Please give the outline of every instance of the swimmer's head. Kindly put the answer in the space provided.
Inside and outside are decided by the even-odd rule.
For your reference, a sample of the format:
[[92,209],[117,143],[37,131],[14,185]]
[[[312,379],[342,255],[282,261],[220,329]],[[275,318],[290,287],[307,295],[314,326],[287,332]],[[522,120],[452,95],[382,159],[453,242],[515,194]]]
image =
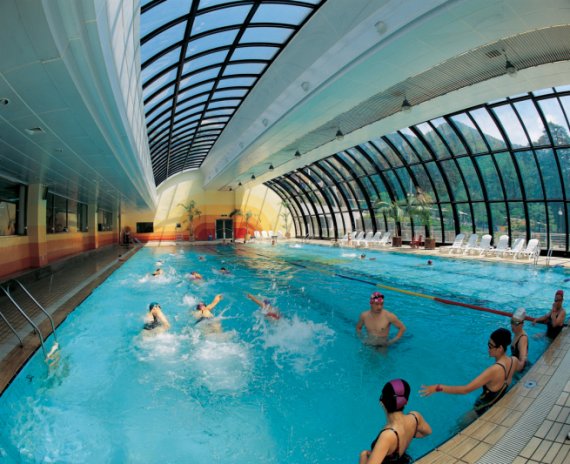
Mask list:
[[266,299],[263,300],[263,304],[267,306],[268,306],[272,303],[271,302],[270,300],[266,298]]
[[360,259],[365,259],[366,255],[365,254],[361,254],[360,257]]
[[563,290],[560,289],[556,291],[555,296],[555,300],[558,299],[562,299],[564,298],[564,294]]
[[432,260],[428,260],[427,263],[428,266],[430,266],[434,263],[433,262]]
[[150,311],[155,307],[160,307],[159,303],[157,302],[151,302],[149,306],[149,311]]
[[201,310],[205,309],[206,306],[204,302],[201,302],[196,305],[196,310]]
[[511,344],[511,340],[512,340],[510,331],[504,328],[499,328],[492,333],[490,337],[496,348],[501,346],[506,353],[507,347]]
[[388,413],[390,413],[403,410],[408,401],[411,389],[408,383],[402,379],[394,379],[385,384],[384,386],[379,400],[383,405]]
[[384,299],[384,295],[379,292],[374,292],[370,297],[370,304],[379,303],[383,303]]

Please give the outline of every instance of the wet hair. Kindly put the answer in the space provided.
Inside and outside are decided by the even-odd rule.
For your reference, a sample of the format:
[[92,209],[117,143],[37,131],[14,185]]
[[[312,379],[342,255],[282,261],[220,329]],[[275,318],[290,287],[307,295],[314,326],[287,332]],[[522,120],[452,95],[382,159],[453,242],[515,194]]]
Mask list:
[[385,384],[384,386],[379,400],[383,405],[388,413],[390,413],[403,410],[408,401],[410,393],[410,385],[403,379],[393,379]]
[[511,343],[511,332],[504,328],[499,328],[492,333],[490,337],[497,347],[499,346],[503,347],[503,348],[506,353],[508,347]]
[[266,298],[266,299],[263,300],[263,303],[266,305],[270,305],[271,303],[271,301],[270,300]]
[[157,302],[151,302],[149,306],[149,311],[151,311],[155,306],[159,306],[159,303]]
[[201,302],[196,305],[196,310],[200,310],[202,307],[206,307],[205,303],[203,302]]
[[560,295],[563,299],[564,297],[564,291],[562,290],[557,290],[555,294],[555,296],[556,296]]

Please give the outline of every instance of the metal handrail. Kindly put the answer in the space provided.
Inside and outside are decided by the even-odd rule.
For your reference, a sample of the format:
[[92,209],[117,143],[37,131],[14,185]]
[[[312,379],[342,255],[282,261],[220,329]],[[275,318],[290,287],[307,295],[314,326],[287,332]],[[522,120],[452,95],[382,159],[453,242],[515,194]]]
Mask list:
[[20,347],[23,347],[23,342],[21,338],[13,327],[0,310],[0,315],[15,335],[16,335],[19,340]]
[[0,287],[6,295],[12,302],[16,307],[22,315],[30,324],[39,337],[42,349],[46,358],[48,357],[48,355],[45,348],[43,336],[42,336],[41,332],[37,326],[18,304],[11,296],[9,290],[2,286]]
[[13,281],[17,283],[39,308],[47,317],[51,323],[52,331],[55,342],[57,342],[57,338],[56,333],[54,321],[52,317],[43,307],[31,294],[23,285],[20,281],[16,280]]

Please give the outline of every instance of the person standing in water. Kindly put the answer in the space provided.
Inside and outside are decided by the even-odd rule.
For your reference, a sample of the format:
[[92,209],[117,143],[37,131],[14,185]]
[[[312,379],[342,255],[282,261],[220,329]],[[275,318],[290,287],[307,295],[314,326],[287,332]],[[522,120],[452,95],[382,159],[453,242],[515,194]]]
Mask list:
[[564,325],[566,314],[563,304],[564,293],[563,290],[556,290],[554,301],[551,310],[545,315],[535,319],[533,325],[539,322],[546,322],[547,327],[546,336],[551,339],[555,339],[561,331]]
[[371,445],[371,449],[362,451],[360,455],[359,464],[407,464],[414,461],[406,452],[413,438],[420,438],[430,435],[432,431],[431,427],[419,412],[413,411],[405,415],[403,411],[408,402],[410,391],[410,385],[403,379],[394,379],[385,384],[379,400],[386,414],[387,422]]
[[[384,309],[384,295],[378,292],[374,292],[370,297],[370,309],[362,313],[356,325],[356,331],[360,337],[364,326],[367,332],[368,337],[366,343],[377,346],[388,346],[400,339],[406,330],[405,325],[392,313]],[[390,328],[392,324],[398,329],[397,334],[391,339],[389,339]]]

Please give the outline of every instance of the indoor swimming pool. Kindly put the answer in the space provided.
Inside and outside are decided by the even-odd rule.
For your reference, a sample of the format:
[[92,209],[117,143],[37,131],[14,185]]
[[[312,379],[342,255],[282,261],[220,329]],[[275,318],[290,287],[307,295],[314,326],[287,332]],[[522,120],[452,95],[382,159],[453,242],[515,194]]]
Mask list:
[[[367,250],[363,260],[358,250],[306,245],[259,245],[143,248],[91,294],[58,328],[59,360],[48,368],[38,351],[0,398],[0,457],[8,462],[212,463],[355,463],[361,450],[366,449],[386,421],[377,399],[384,382],[401,376],[413,387],[407,410],[419,410],[433,427],[433,436],[413,441],[409,453],[417,458],[454,435],[479,394],[418,396],[421,384],[465,384],[492,362],[487,352],[488,335],[499,326],[509,328],[509,318],[458,306],[446,305],[412,294],[417,293],[510,312],[523,305],[531,317],[548,312],[556,289],[567,288],[567,270],[436,257],[430,267],[425,256]],[[375,284],[382,285],[386,308],[396,314],[408,329],[400,341],[387,349],[367,346],[354,333],[359,314],[366,309]],[[172,326],[168,332],[156,335],[142,333],[149,302],[158,301]],[[220,329],[211,324],[196,324],[191,312],[199,301],[210,303],[217,293],[224,296],[213,312],[219,317]],[[281,320],[264,319],[256,305],[246,297],[246,292],[267,298],[281,310]],[[526,325],[530,338],[530,359],[533,363],[545,350],[548,342],[532,338],[545,327]],[[204,281],[189,280],[192,270],[202,274]],[[151,277],[160,260],[164,275]],[[219,273],[224,266],[231,274]]]

